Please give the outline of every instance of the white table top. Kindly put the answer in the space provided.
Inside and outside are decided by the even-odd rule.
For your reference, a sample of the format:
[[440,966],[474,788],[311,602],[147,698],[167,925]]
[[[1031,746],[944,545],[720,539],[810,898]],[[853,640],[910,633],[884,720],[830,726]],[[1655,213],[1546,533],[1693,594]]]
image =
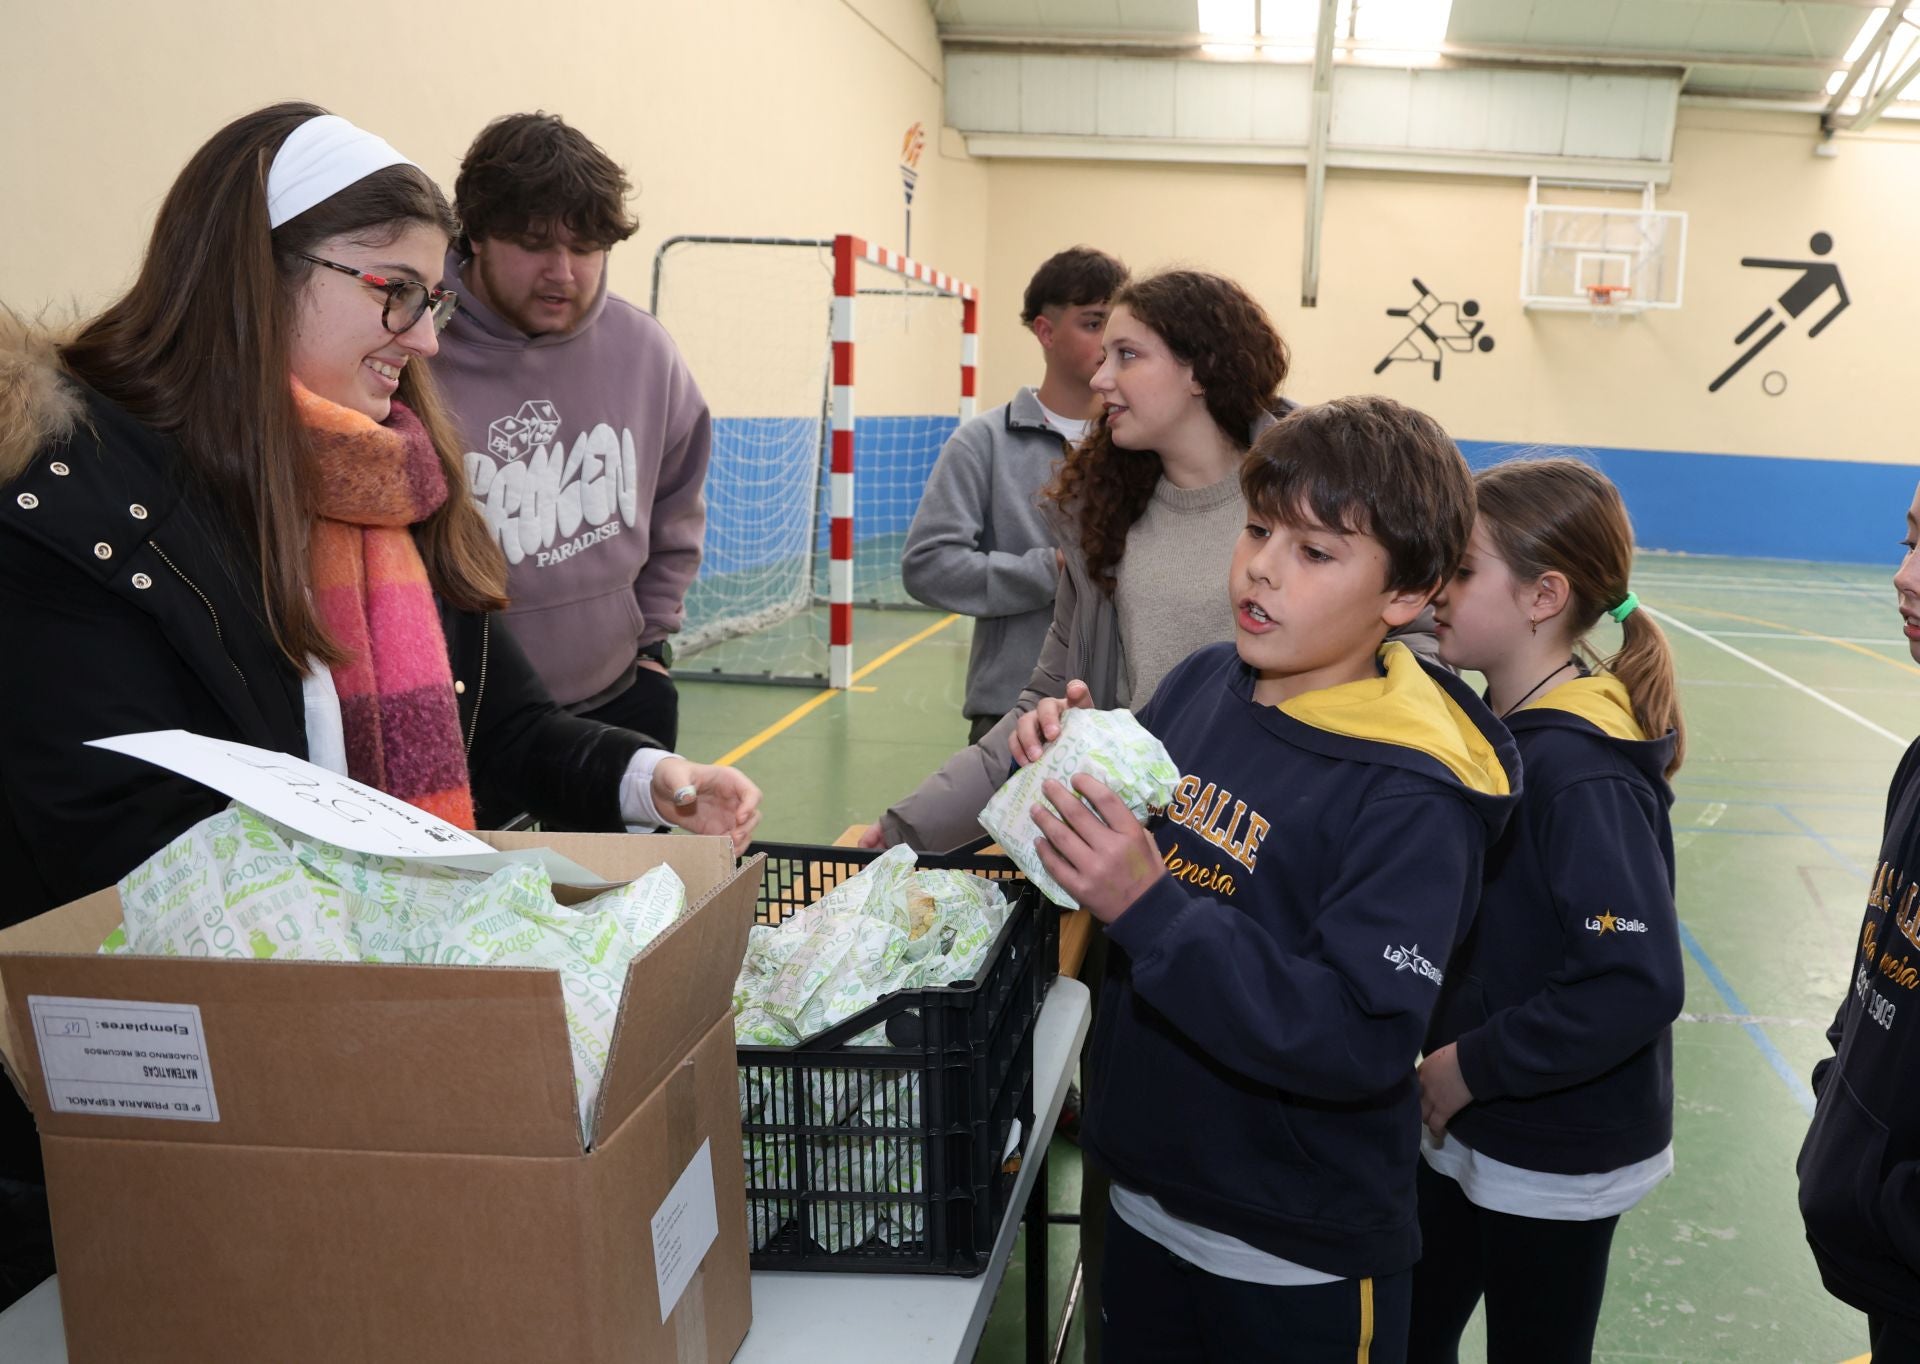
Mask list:
[[[831,1274],[760,1271],[751,1275],[753,1325],[735,1358],[740,1364],[832,1358],[839,1364],[895,1364],[902,1360],[972,1360],[1006,1269],[1027,1199],[1043,1163],[1030,1158],[1023,1165],[987,1271],[972,1278],[926,1275]],[[1036,1122],[1039,1134],[1052,1134],[1090,1019],[1090,995],[1084,984],[1062,976],[1052,986],[1036,1025],[1034,1070]],[[10,1364],[67,1364],[56,1278],[47,1280],[0,1315],[0,1360]],[[1028,1142],[1029,1155],[1044,1154],[1045,1139]]]

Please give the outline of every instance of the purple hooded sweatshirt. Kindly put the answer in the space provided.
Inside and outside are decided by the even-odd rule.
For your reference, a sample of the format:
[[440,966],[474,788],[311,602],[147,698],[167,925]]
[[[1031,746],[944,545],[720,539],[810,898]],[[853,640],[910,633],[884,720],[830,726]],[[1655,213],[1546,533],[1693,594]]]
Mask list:
[[[699,565],[705,522],[703,487],[710,454],[710,417],[706,403],[672,339],[652,316],[608,291],[604,270],[597,296],[578,329],[530,338],[465,290],[431,367],[464,445],[466,470],[474,497],[509,563],[507,624],[557,702],[579,708],[609,700],[633,680],[637,650],[681,629],[685,596]],[[459,259],[450,255],[445,278],[456,289]]]

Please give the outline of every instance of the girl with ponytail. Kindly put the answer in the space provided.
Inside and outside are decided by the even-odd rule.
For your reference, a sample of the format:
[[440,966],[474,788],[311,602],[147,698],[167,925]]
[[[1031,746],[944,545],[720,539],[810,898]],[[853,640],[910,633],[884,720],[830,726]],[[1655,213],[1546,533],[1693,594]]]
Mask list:
[[[1489,854],[1483,898],[1472,930],[1449,964],[1419,1072],[1424,1124],[1419,1190],[1423,1256],[1414,1274],[1411,1360],[1454,1361],[1464,1324],[1486,1297],[1489,1363],[1589,1360],[1617,1219],[1672,1171],[1671,1024],[1683,1003],[1668,782],[1683,761],[1684,737],[1671,652],[1662,631],[1631,591],[1632,530],[1618,491],[1601,473],[1572,458],[1539,458],[1501,464],[1476,478],[1477,523],[1461,568],[1435,600],[1441,659],[1487,677],[1486,700],[1512,731],[1524,761],[1522,801],[1504,836]],[[1589,640],[1604,615],[1622,626],[1622,648],[1602,661]]]

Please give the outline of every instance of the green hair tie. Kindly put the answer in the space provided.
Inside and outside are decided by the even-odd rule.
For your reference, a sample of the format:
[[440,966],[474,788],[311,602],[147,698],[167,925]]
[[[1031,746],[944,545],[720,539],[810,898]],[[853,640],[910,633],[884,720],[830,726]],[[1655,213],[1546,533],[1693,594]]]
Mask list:
[[1640,605],[1639,598],[1630,590],[1624,599],[1607,613],[1618,623],[1623,623]]

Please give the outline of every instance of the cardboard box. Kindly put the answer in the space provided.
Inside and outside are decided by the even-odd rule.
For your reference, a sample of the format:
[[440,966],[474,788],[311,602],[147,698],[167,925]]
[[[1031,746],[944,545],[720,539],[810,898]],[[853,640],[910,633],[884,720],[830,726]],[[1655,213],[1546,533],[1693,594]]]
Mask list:
[[[583,1151],[558,974],[530,969],[97,956],[94,949],[120,918],[117,892],[98,893],[0,933],[7,1069],[35,1112],[45,1155],[69,1354],[73,1363],[422,1361],[717,1364],[732,1357],[750,1325],[749,1269],[731,995],[757,898],[761,859],[737,871],[725,838],[486,834],[497,849],[548,846],[608,879],[629,879],[665,861],[686,881],[691,912],[630,965],[589,1149]],[[121,1055],[143,1051],[173,1087],[152,1090],[188,1120],[121,1115],[129,1088],[88,1089],[63,1079],[76,1038],[109,1030]],[[47,1074],[65,1105],[94,1104],[94,1111],[54,1111]]]

